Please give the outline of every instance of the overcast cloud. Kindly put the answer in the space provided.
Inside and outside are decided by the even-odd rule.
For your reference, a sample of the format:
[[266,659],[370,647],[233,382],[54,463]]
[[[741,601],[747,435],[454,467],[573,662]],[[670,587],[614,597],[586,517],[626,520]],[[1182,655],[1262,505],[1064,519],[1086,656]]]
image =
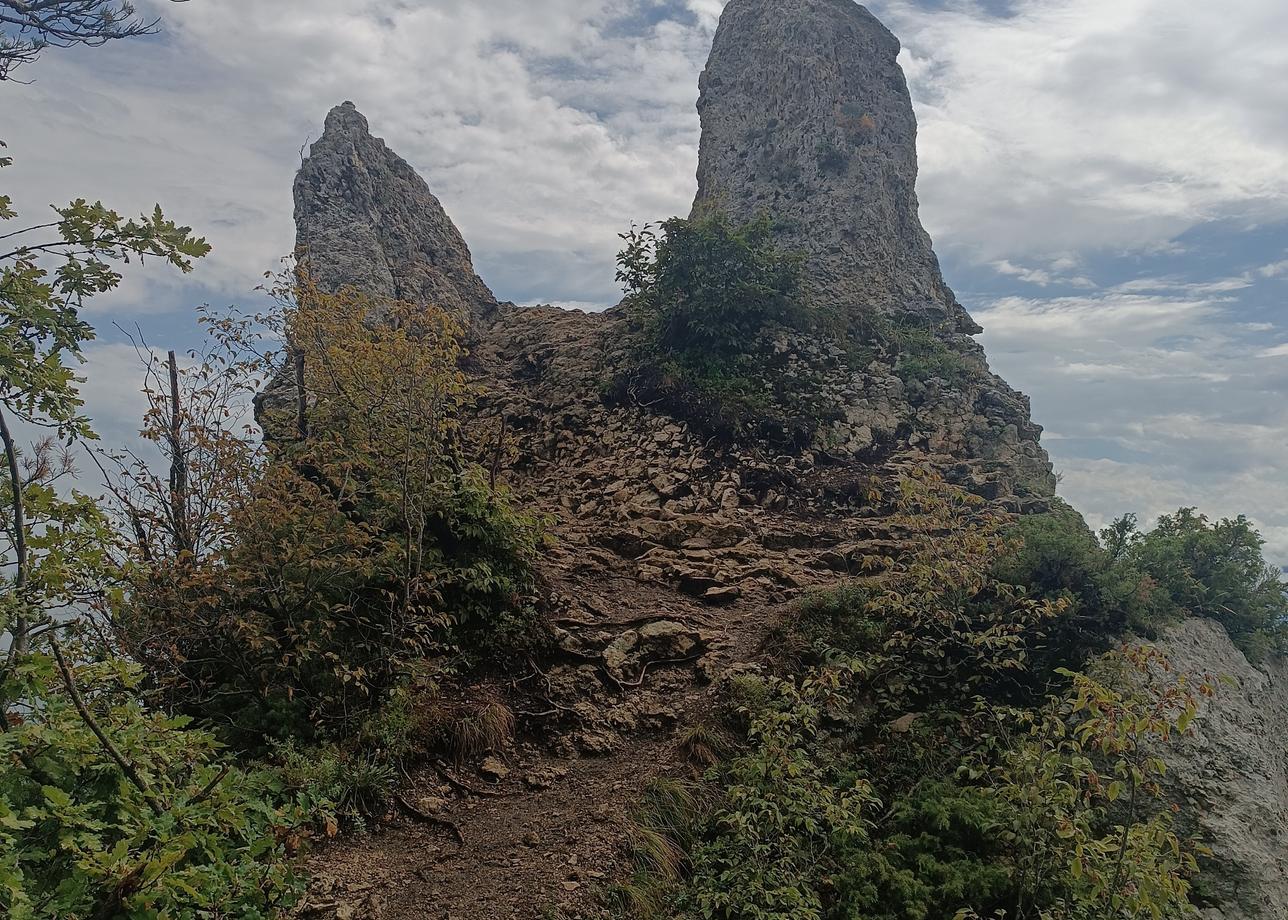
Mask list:
[[[1097,525],[1126,510],[1146,518],[1192,503],[1217,516],[1248,511],[1263,529],[1278,561],[1288,563],[1288,106],[1288,21],[1278,0],[1039,0],[919,3],[887,0],[870,5],[901,38],[921,127],[923,219],[936,240],[949,280],[987,330],[983,341],[998,372],[1030,394],[1069,498]],[[616,234],[635,222],[685,213],[693,196],[697,146],[696,83],[721,6],[720,0],[272,0],[197,0],[177,5],[143,0],[168,23],[162,38],[50,55],[26,73],[36,84],[0,86],[0,130],[17,162],[2,178],[28,216],[76,196],[100,197],[120,210],[140,210],[156,202],[210,238],[215,252],[188,278],[147,270],[93,309],[105,340],[90,351],[91,404],[109,438],[133,427],[133,361],[109,322],[141,323],[158,346],[193,341],[195,304],[251,302],[256,283],[292,245],[290,183],[301,150],[332,105],[351,98],[390,145],[422,173],[470,242],[481,274],[504,299],[592,306],[613,303]]]

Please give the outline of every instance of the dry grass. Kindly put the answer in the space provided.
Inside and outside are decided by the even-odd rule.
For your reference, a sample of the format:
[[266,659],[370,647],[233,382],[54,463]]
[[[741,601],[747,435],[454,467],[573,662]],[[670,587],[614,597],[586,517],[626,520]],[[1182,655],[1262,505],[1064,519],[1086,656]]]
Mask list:
[[682,733],[677,743],[678,750],[682,758],[696,771],[703,772],[715,765],[724,757],[729,745],[729,739],[718,729],[704,723],[698,723]]
[[629,842],[635,870],[631,879],[616,887],[617,902],[624,915],[639,920],[662,920],[674,886],[682,880],[688,868],[689,850],[693,843],[693,833],[705,809],[700,786],[691,782],[660,777],[650,782],[643,792],[640,803],[632,816],[629,827]]
[[461,765],[488,752],[502,751],[513,738],[516,725],[516,716],[510,708],[498,700],[490,700],[459,718],[449,729],[449,745],[451,754],[457,764]]

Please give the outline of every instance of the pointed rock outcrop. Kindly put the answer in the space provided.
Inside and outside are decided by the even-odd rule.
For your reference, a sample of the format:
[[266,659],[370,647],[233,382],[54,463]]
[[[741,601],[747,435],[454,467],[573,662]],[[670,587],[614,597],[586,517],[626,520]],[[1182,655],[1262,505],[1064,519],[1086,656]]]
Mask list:
[[699,105],[702,131],[695,212],[714,207],[741,221],[766,214],[775,221],[782,244],[806,254],[815,296],[822,302],[944,325],[949,332],[980,332],[944,282],[930,239],[920,222],[915,185],[917,176],[916,123],[905,78],[897,60],[901,44],[871,13],[851,0],[731,0],[724,9],[701,85]]
[[497,299],[475,272],[467,244],[423,179],[380,139],[370,135],[367,121],[351,102],[345,102],[328,113],[323,134],[312,146],[297,175],[294,190],[297,247],[302,263],[325,291],[349,285],[372,295],[438,305],[452,313],[469,329],[497,311]]

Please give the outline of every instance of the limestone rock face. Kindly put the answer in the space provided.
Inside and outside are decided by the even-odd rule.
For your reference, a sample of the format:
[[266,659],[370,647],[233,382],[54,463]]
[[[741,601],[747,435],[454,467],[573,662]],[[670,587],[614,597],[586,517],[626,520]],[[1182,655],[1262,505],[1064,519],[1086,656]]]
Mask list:
[[1212,868],[1203,877],[1205,908],[1201,915],[1210,920],[1280,920],[1288,915],[1288,661],[1274,655],[1260,667],[1250,664],[1217,622],[1194,618],[1174,626],[1156,643],[1178,673],[1217,679],[1216,695],[1202,701],[1192,737],[1181,739],[1162,751],[1173,793],[1182,807],[1181,817],[1214,852]]
[[301,261],[322,289],[333,290],[349,285],[377,297],[436,304],[453,314],[468,329],[497,310],[496,298],[474,271],[471,254],[462,236],[421,177],[378,138],[371,136],[367,121],[349,101],[329,112],[322,137],[314,143],[296,178],[294,192],[297,245]]
[[849,0],[730,0],[724,11],[702,81],[699,105],[702,132],[695,213],[714,207],[741,221],[767,213],[776,223],[781,243],[807,255],[811,283],[817,299],[853,310],[869,309],[946,325],[948,331],[980,332],[945,284],[930,239],[920,222],[915,187],[917,177],[916,122],[903,72],[896,60],[901,44],[869,11]]

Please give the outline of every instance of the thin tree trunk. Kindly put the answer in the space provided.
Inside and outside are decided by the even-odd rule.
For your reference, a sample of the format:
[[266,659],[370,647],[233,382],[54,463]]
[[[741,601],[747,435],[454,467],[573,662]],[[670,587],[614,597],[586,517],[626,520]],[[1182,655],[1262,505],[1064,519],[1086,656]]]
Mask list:
[[0,409],[0,436],[3,440],[10,480],[13,521],[13,541],[16,557],[14,591],[19,603],[18,612],[11,630],[13,638],[12,648],[15,657],[20,658],[28,653],[30,621],[23,607],[25,590],[29,572],[29,558],[25,532],[26,526],[22,479],[19,464],[17,449],[4,412]]
[[508,415],[502,414],[501,419],[501,423],[490,472],[489,482],[491,491],[495,491],[501,461],[503,453],[505,438],[507,433]]
[[178,367],[176,354],[172,349],[168,354],[171,417],[168,439],[170,443],[170,470],[171,504],[176,554],[192,553],[194,549],[188,511],[188,472],[182,437],[182,408],[180,396]]
[[309,433],[309,428],[307,412],[307,392],[305,384],[305,355],[302,349],[297,349],[294,356],[295,381],[297,394],[297,428],[299,439],[303,441],[308,439]]
[[165,813],[166,809],[157,797],[149,784],[132,763],[128,761],[107,735],[87,707],[78,689],[72,672],[60,645],[56,639],[51,639],[51,647],[66,688],[81,719],[96,737],[105,751],[142,795],[155,814],[159,816]]

